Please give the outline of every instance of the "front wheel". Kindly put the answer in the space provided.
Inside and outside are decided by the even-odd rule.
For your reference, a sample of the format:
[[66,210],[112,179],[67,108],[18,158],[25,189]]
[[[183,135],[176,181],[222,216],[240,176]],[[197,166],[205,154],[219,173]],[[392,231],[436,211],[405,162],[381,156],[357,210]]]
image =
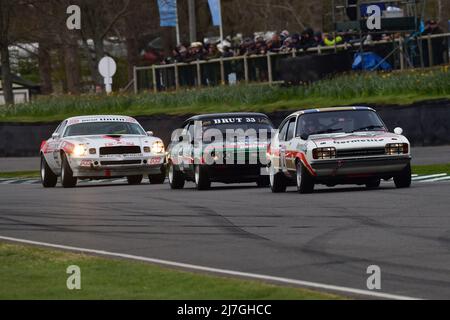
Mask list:
[[194,170],[195,182],[197,190],[208,190],[211,186],[211,182],[208,175],[207,168],[204,166],[196,165]]
[[394,182],[397,188],[409,188],[411,185],[412,180],[411,173],[411,166],[409,163],[398,175],[394,176]]
[[169,162],[168,167],[168,178],[171,189],[183,189],[185,182],[184,173],[179,170],[177,170],[173,164]]
[[163,184],[165,181],[166,177],[166,173],[165,169],[162,169],[160,174],[153,175],[149,175],[149,178],[150,184]]
[[143,176],[141,175],[137,175],[133,176],[127,176],[127,180],[129,185],[137,185],[141,184],[142,180],[143,180]]
[[72,169],[71,169],[66,155],[64,153],[62,156],[61,178],[62,186],[65,188],[72,188],[76,186],[77,182],[77,178],[73,177],[73,173]]
[[296,167],[296,184],[298,192],[302,194],[311,193],[314,191],[314,179],[312,175],[308,172],[306,168],[302,163],[301,161],[298,161]]
[[379,188],[381,183],[381,179],[374,179],[376,180],[371,180],[366,183],[366,188],[371,189],[375,189]]
[[269,180],[272,193],[281,193],[286,192],[287,185],[286,178],[283,172],[278,171],[277,173],[275,170],[276,169],[272,167],[268,170],[270,170]]
[[42,185],[46,188],[53,188],[56,186],[57,182],[57,177],[52,171],[48,165],[43,155],[41,155],[41,167],[40,165],[41,181]]

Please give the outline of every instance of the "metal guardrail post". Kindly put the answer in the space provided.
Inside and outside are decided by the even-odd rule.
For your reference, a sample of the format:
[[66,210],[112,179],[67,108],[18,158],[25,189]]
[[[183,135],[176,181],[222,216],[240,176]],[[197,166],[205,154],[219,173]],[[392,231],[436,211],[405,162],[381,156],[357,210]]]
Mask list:
[[198,59],[196,62],[197,78],[197,86],[200,87],[201,87],[202,83],[201,72],[201,67],[200,62]]
[[154,93],[157,93],[158,92],[157,81],[156,67],[153,64],[152,69],[152,75],[153,85],[153,89]]
[[273,82],[272,63],[271,65],[271,55],[269,52],[267,55],[268,77],[269,84],[272,84]]
[[179,90],[179,85],[180,87],[179,80],[179,72],[177,63],[174,64],[175,72],[175,89],[178,90]]
[[223,58],[220,58],[220,68],[221,80],[221,84],[224,85],[225,85],[225,74],[224,63]]
[[246,55],[244,57],[244,73],[245,83],[248,84],[249,82],[249,76],[248,59]]
[[399,47],[400,65],[400,69],[403,70],[405,69],[404,52],[404,39],[401,37],[400,36],[399,43]]
[[431,35],[428,35],[427,39],[428,49],[429,67],[432,67],[434,64],[433,53],[432,40]]
[[137,73],[137,69],[135,65],[133,68],[133,78],[134,84],[133,82],[134,89],[134,93],[137,94],[138,94],[138,84]]

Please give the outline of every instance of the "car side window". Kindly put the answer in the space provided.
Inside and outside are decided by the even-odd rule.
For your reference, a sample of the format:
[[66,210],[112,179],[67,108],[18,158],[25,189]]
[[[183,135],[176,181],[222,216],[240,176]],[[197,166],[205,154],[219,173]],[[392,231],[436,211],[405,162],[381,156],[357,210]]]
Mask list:
[[60,137],[62,137],[62,135],[66,126],[67,122],[67,120],[66,120],[62,122],[55,131],[59,136]]
[[289,122],[290,121],[286,121],[279,130],[279,140],[281,141],[285,141],[286,133],[288,128]]
[[293,118],[289,120],[287,131],[286,141],[289,141],[293,139],[294,137],[295,129],[296,119],[294,116]]

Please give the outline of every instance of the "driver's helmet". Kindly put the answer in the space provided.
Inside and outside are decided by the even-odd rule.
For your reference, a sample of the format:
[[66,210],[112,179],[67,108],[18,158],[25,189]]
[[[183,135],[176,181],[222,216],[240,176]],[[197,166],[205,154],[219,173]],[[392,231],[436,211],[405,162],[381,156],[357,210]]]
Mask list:
[[320,127],[320,125],[316,119],[305,119],[302,126],[303,128],[303,132],[309,135],[314,133],[318,131]]

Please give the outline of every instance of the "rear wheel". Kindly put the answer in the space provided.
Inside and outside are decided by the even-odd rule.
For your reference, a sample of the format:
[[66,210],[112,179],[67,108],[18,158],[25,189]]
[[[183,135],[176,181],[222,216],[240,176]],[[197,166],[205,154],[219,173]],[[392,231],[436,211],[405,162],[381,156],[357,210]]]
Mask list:
[[366,183],[366,188],[371,189],[375,189],[379,188],[381,183],[381,179],[373,179],[375,180],[370,180],[370,181]]
[[298,161],[296,167],[296,184],[298,192],[302,194],[311,193],[314,191],[314,178],[308,171],[302,163],[301,161]]
[[166,177],[166,173],[165,168],[162,168],[161,171],[161,173],[156,175],[149,175],[149,178],[150,184],[163,184],[165,181]]
[[174,165],[172,163],[168,163],[168,176],[169,182],[171,189],[181,189],[183,188],[185,184],[185,180],[184,175],[181,171],[176,169]]
[[67,188],[72,188],[76,186],[77,182],[77,178],[73,177],[73,173],[72,169],[71,169],[66,155],[64,153],[62,156],[61,178],[62,187]]
[[207,168],[204,166],[196,165],[194,169],[194,178],[197,190],[208,190],[211,186],[211,182],[208,175]]
[[411,175],[411,166],[409,163],[398,175],[394,176],[394,182],[397,188],[409,188],[411,185],[412,178]]
[[287,185],[286,178],[283,173],[283,172],[276,171],[274,170],[276,169],[271,166],[269,170],[270,171],[269,178],[270,186],[273,193],[281,193],[286,192]]
[[127,176],[127,180],[129,185],[137,185],[141,184],[142,180],[143,180],[143,176],[141,175],[137,175],[133,176]]
[[43,187],[48,188],[52,188],[56,186],[57,182],[57,177],[52,171],[48,165],[43,155],[41,155],[41,164],[40,168],[41,180]]
[[270,180],[269,176],[260,176],[257,181],[257,186],[260,188],[265,188],[270,186]]

